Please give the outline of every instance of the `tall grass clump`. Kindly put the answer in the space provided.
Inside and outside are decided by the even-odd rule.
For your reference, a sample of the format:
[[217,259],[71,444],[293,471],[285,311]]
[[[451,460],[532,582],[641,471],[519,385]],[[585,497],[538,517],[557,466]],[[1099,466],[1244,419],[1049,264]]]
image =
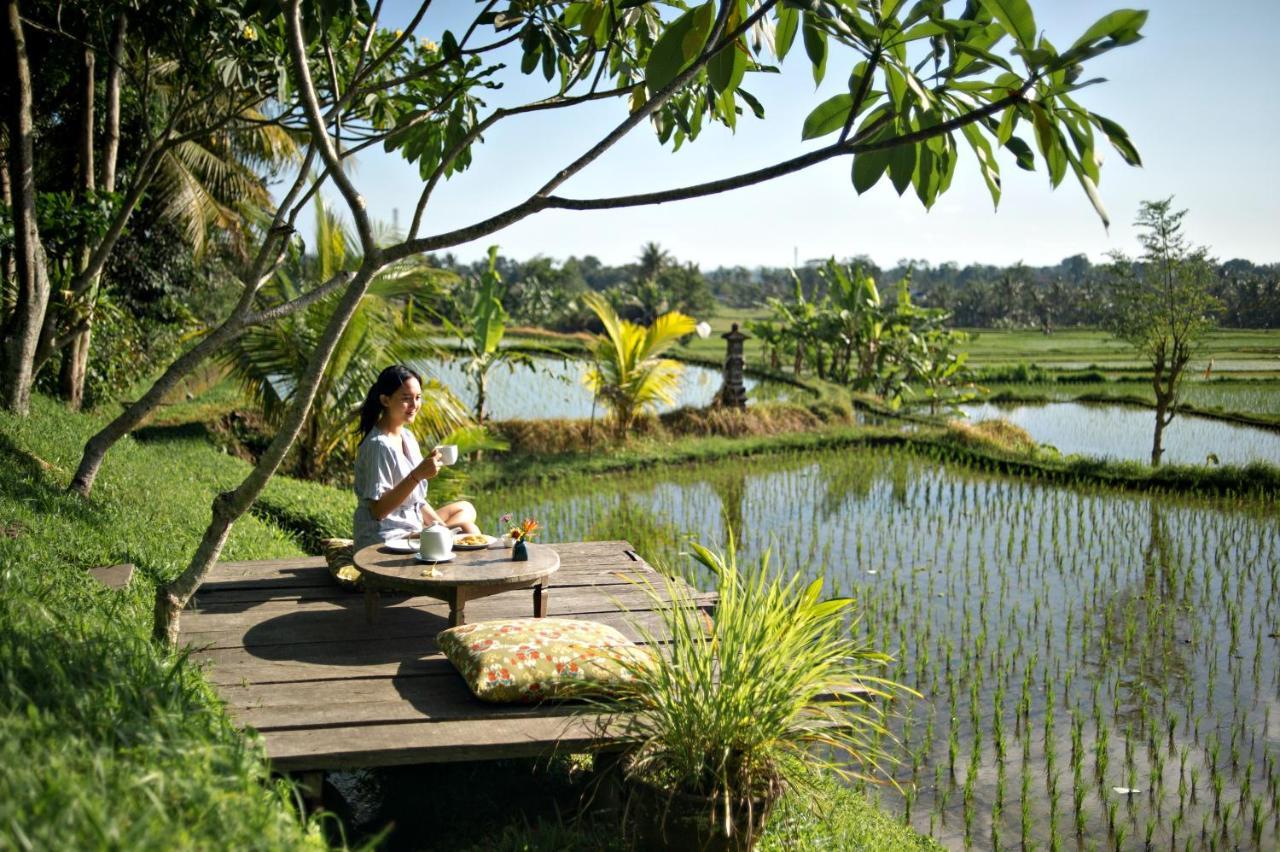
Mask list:
[[633,678],[616,701],[625,735],[636,744],[627,764],[628,775],[671,794],[691,794],[728,805],[717,811],[717,823],[725,836],[734,831],[730,810],[768,807],[787,787],[808,783],[826,772],[844,778],[879,778],[892,756],[882,742],[891,739],[879,701],[906,690],[878,674],[891,659],[849,632],[854,600],[842,597],[821,599],[823,580],[802,582],[798,574],[785,579],[770,570],[767,555],[747,568],[740,568],[731,541],[725,556],[692,543],[693,556],[714,575],[719,600],[709,624],[681,584],[667,580],[660,589],[646,585],[669,639],[664,642],[642,624],[636,628],[649,645],[664,651],[632,669]]

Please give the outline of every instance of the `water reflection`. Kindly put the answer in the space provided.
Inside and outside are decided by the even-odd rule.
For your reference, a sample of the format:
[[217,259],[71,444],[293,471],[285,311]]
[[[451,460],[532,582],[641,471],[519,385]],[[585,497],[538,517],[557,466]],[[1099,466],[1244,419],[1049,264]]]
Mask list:
[[[1150,459],[1154,425],[1154,410],[1131,406],[1069,403],[999,405],[984,403],[960,407],[973,422],[1002,417],[1026,430],[1037,442],[1052,445],[1066,455],[1074,454],[1115,459],[1145,461]],[[1179,414],[1165,430],[1163,461],[1171,463],[1204,464],[1211,453],[1223,464],[1246,464],[1257,461],[1280,464],[1280,433],[1202,417]]]
[[[492,419],[590,418],[593,413],[593,397],[581,381],[588,367],[580,360],[537,358],[537,368],[498,366],[490,372],[486,396],[486,411]],[[675,404],[661,409],[666,410],[688,406],[700,407],[709,405],[721,384],[720,371],[696,365],[686,365]],[[444,383],[470,407],[474,406],[475,394],[460,362],[415,362],[415,366]],[[758,382],[748,376],[744,383],[749,393],[757,387]],[[603,416],[605,412],[597,408],[596,416]]]

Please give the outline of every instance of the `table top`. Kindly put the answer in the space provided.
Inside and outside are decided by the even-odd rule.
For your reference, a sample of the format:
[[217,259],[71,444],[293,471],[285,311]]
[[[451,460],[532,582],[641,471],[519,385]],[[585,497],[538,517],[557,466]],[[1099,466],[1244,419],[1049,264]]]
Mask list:
[[[529,560],[520,562],[512,561],[510,549],[499,544],[481,550],[455,550],[455,559],[449,562],[431,563],[418,561],[416,554],[392,551],[382,544],[374,544],[359,550],[354,556],[354,563],[363,573],[377,578],[378,584],[408,590],[417,588],[426,589],[474,585],[485,586],[526,583],[549,576],[560,567],[560,556],[550,545],[528,544]],[[435,569],[437,576],[423,576],[431,568]]]

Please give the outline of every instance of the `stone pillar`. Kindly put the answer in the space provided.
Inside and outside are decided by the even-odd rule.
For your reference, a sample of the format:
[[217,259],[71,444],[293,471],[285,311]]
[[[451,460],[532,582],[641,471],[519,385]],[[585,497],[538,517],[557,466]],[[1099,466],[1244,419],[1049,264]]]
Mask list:
[[723,374],[723,384],[718,394],[718,404],[725,407],[746,408],[746,392],[743,381],[744,363],[744,341],[749,338],[739,330],[738,324],[734,322],[730,331],[721,335],[727,342],[726,355]]

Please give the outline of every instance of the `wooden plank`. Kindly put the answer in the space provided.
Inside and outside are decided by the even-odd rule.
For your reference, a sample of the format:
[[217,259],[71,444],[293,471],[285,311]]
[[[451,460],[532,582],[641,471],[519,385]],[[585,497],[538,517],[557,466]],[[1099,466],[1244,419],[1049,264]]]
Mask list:
[[[428,721],[439,722],[483,718],[499,721],[531,717],[564,716],[583,711],[585,705],[568,703],[535,705],[495,704],[483,702],[472,695],[459,676],[449,676],[331,682],[316,689],[314,684],[288,684],[287,697],[298,703],[238,703],[227,706],[236,723],[263,731],[348,727]],[[357,695],[364,695],[363,700],[353,700]],[[341,691],[343,700],[334,700]],[[314,696],[312,702],[301,699]]]
[[[198,607],[185,611],[182,619],[195,630],[229,630],[300,612],[333,612],[364,608],[364,595],[347,594],[341,597],[316,598],[308,600],[274,599],[259,602],[225,601],[219,598],[206,599]],[[555,615],[601,611],[601,607],[616,609],[650,609],[653,598],[647,591],[630,583],[610,586],[552,586],[546,592]],[[505,607],[509,612],[505,617],[523,617],[531,614],[523,610],[531,606],[532,590],[516,589],[467,603],[467,612],[472,613],[472,607]],[[428,609],[434,612],[445,605],[433,598],[383,592],[380,612],[408,608]],[[715,593],[697,593],[690,596],[698,606],[714,602]],[[665,594],[659,599],[670,601]]]
[[[216,584],[202,586],[195,597],[193,609],[221,603],[253,603],[271,601],[342,599],[360,594],[339,588],[325,570],[322,576],[311,578],[312,582],[295,582],[285,585],[264,582]],[[620,570],[601,570],[597,567],[563,568],[550,577],[550,588],[561,588],[621,586],[635,586],[640,581],[658,582],[655,576],[642,569]]]
[[[407,647],[406,651],[420,653],[426,642],[448,627],[447,607],[438,606],[433,609],[425,607],[392,608],[380,613],[377,621],[370,626],[365,619],[362,610],[340,610],[319,615],[306,611],[257,624],[247,632],[236,630],[201,630],[188,627],[181,635],[182,644],[198,649],[245,648],[263,659],[315,659],[315,655],[338,646],[356,646],[370,640],[391,639],[415,643],[417,647]],[[660,630],[663,624],[660,615],[651,611],[637,610],[629,613],[603,608],[597,612],[570,614],[613,627],[632,640],[639,638],[633,625],[652,631]],[[512,617],[509,610],[486,604],[487,598],[468,605],[468,617],[474,622]],[[567,617],[552,610],[551,618]],[[522,609],[519,618],[532,615]]]
[[275,771],[288,772],[310,769],[335,769],[542,756],[586,751],[592,748],[619,744],[616,736],[617,724],[610,730],[604,717],[586,714],[571,716],[543,716],[504,720],[486,719],[339,727],[320,730],[302,729],[271,732],[265,739],[266,751]]
[[[262,731],[269,755],[280,772],[442,761],[544,755],[557,748],[579,749],[609,743],[611,735],[583,705],[491,705],[474,698],[435,645],[435,635],[447,622],[447,606],[430,598],[386,595],[374,626],[364,621],[363,596],[342,591],[331,581],[322,558],[302,557],[283,560],[221,563],[199,591],[196,609],[184,613],[182,639],[239,724]],[[562,565],[550,584],[551,617],[579,616],[610,625],[636,641],[640,636],[633,620],[649,631],[661,631],[662,619],[636,581],[659,582],[659,574],[645,562],[629,559],[627,541],[556,543]],[[531,591],[518,590],[471,602],[467,607],[469,621],[532,615]],[[698,606],[713,604],[715,595],[698,594]]]
[[[207,582],[225,579],[258,578],[271,575],[288,573],[299,568],[317,567],[324,568],[326,564],[324,557],[313,556],[267,560],[227,561],[217,563],[207,576]],[[592,561],[604,559],[614,559],[621,564],[631,562],[624,552],[633,548],[627,541],[550,543],[561,556],[562,563],[573,561]]]

